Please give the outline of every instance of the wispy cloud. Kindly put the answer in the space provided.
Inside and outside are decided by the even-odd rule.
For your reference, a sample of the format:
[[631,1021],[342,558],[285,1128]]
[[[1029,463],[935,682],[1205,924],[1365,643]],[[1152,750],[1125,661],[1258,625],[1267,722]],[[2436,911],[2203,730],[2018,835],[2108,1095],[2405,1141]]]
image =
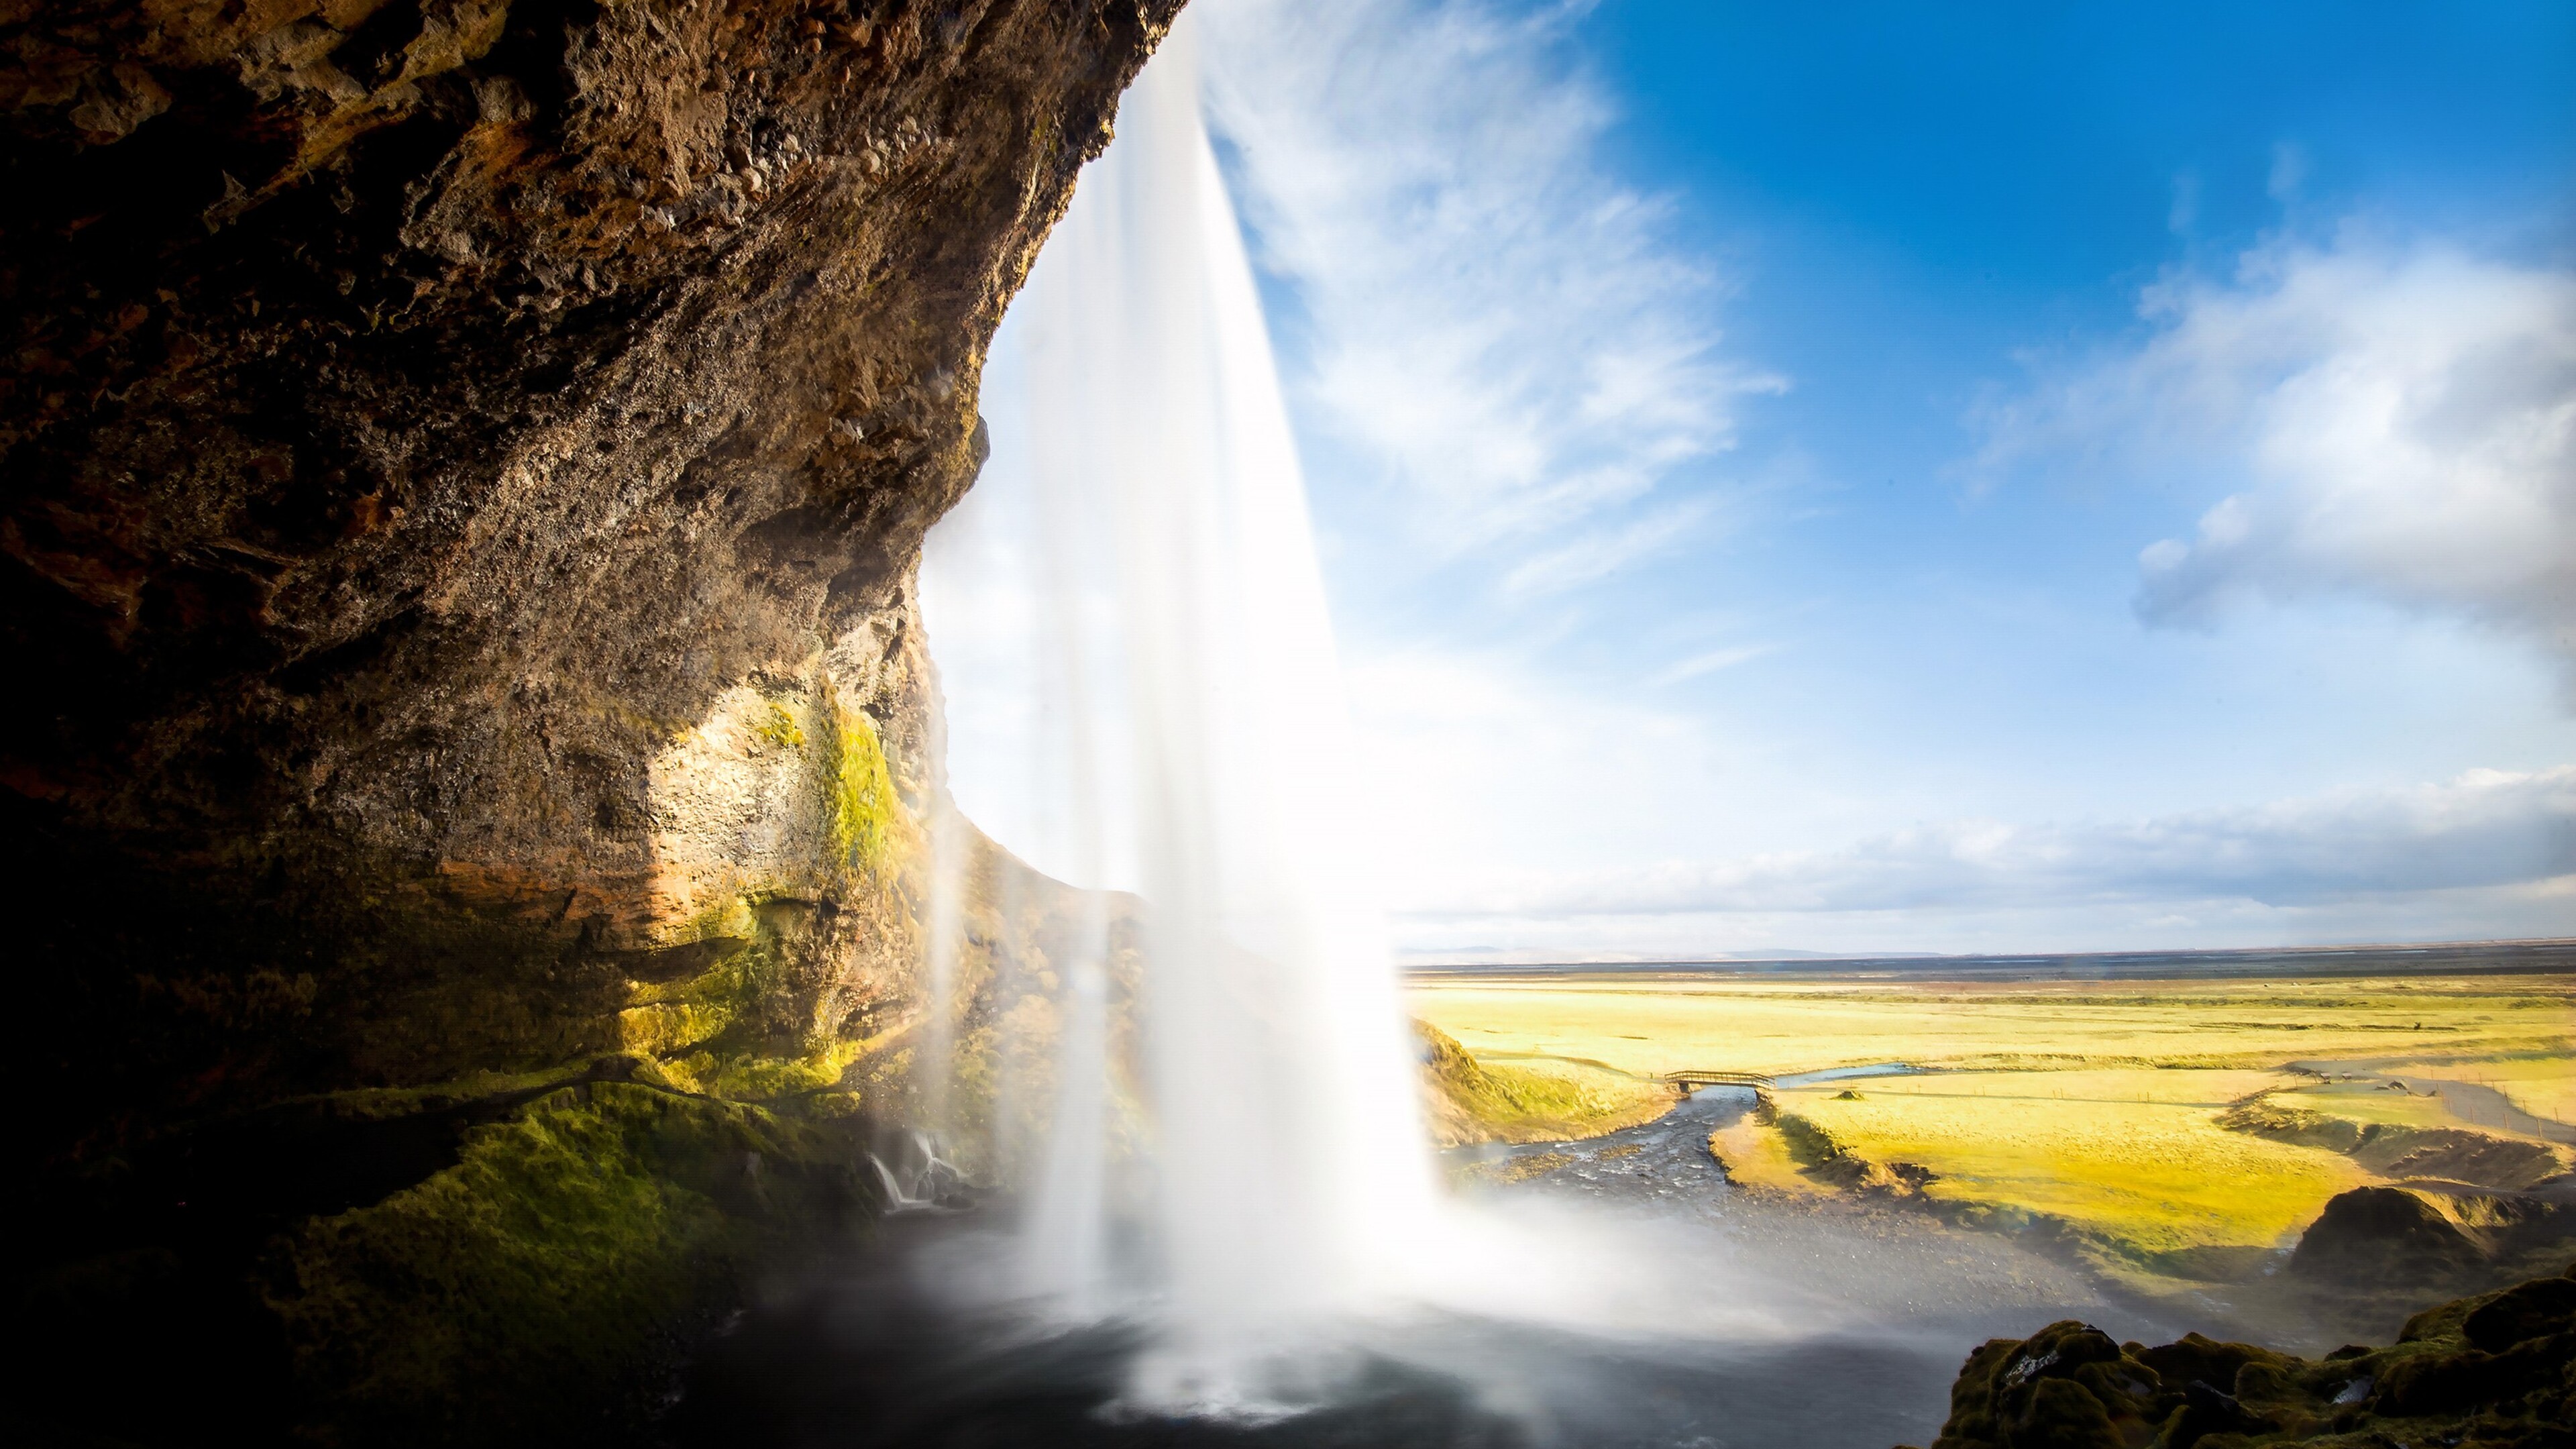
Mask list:
[[1730,448],[1740,397],[1783,385],[1722,355],[1712,320],[1721,279],[1669,242],[1667,204],[1611,180],[1597,159],[1613,110],[1599,87],[1568,61],[1567,26],[1586,6],[1511,7],[1474,0],[1227,0],[1204,14],[1214,118],[1240,159],[1239,175],[1264,264],[1293,284],[1305,312],[1302,389],[1327,427],[1388,467],[1418,498],[1423,539],[1445,550],[1499,549],[1507,562],[1544,541],[1544,550],[1505,569],[1505,588],[1538,594],[1592,580],[1671,537],[1677,514],[1637,523],[1622,513],[1680,465]]
[[[2157,541],[2141,553],[2140,614],[2154,624],[2209,625],[2240,600],[2342,592],[2476,619],[2534,639],[2556,659],[2576,699],[2576,273],[2482,258],[2450,246],[2390,246],[2354,231],[2328,246],[2276,240],[2245,254],[2230,279],[2172,275],[2144,292],[2140,311],[2152,330],[2135,350],[2050,374],[2032,391],[1988,410],[1982,477],[2027,469],[2160,467],[2216,475],[2230,491],[2203,514],[2192,537]],[[2296,172],[2296,154],[2286,152],[2275,173]]]
[[1655,508],[1624,523],[1580,533],[1569,542],[1534,553],[1505,574],[1505,591],[1524,596],[1554,593],[1602,578],[1647,558],[1669,551],[1703,526],[1714,510],[1711,500],[1697,499]]
[[1448,917],[1924,911],[2047,905],[2245,900],[2270,905],[2294,905],[2471,888],[2527,885],[2576,874],[2576,765],[2529,773],[2472,771],[2446,782],[2396,789],[2358,790],[2244,808],[2186,813],[2129,822],[2020,826],[1988,821],[1958,821],[1890,833],[1830,851],[1788,852],[1490,883],[1443,899],[1416,902],[1419,911]]
[[1666,687],[1708,674],[1732,668],[1776,652],[1778,646],[1773,644],[1755,644],[1721,648],[1686,657],[1658,672],[1647,682],[1656,687]]

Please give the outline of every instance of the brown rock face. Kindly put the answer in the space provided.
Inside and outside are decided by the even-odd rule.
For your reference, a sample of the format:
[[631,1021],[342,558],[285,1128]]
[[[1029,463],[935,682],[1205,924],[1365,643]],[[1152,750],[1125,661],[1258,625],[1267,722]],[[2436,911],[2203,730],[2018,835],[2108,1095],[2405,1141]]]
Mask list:
[[763,1029],[784,1037],[868,1034],[901,995],[907,913],[878,855],[939,789],[910,576],[923,530],[966,488],[982,455],[975,386],[990,329],[1178,0],[633,0],[189,0],[40,4],[0,4],[7,207],[1,209],[0,588],[18,705],[0,716],[0,771],[23,990],[46,1027],[21,1063],[84,1088],[37,1114],[40,1156],[92,1156],[169,1121],[297,1091],[429,1081],[674,1041],[687,1019],[636,1014],[639,990],[759,940],[779,959]]
[[[581,1443],[642,1432],[670,1360],[761,1267],[840,1239],[879,1191],[862,1152],[904,1104],[903,1042],[917,1024],[925,824],[940,808],[934,693],[910,586],[922,532],[969,484],[983,453],[975,393],[990,331],[1179,0],[0,0],[0,623],[16,688],[0,722],[0,827],[18,1027],[13,1121],[34,1181],[15,1201],[31,1227],[0,1282],[39,1342],[12,1361],[7,1421],[32,1442]],[[972,840],[975,889],[958,979],[978,1031],[1012,906],[1052,887]]]

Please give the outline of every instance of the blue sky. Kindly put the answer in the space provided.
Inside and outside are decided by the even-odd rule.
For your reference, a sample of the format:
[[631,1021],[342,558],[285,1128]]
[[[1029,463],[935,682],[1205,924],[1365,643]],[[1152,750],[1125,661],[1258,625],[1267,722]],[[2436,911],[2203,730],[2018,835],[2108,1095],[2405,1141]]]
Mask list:
[[1382,784],[1399,939],[1412,950],[1585,954],[2118,948],[2576,934],[2576,8],[2553,4],[1981,5],[1202,0],[1213,117],[1279,338],[1357,714]]

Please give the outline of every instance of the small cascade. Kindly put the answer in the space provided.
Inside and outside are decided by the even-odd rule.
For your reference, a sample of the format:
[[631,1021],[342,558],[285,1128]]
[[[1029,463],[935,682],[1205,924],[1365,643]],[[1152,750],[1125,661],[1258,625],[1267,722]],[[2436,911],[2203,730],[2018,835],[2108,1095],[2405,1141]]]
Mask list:
[[958,1168],[941,1154],[936,1137],[917,1129],[904,1132],[893,1150],[895,1161],[891,1166],[884,1155],[873,1150],[865,1154],[886,1196],[885,1211],[889,1214],[948,1211],[958,1208],[965,1198],[965,1178]]
[[1036,861],[1077,884],[1136,893],[1133,995],[1114,989],[1110,899],[1101,893],[1049,959],[1052,1074],[1033,1150],[1021,1155],[1021,1288],[1071,1318],[1137,1311],[1155,1330],[1132,1397],[1158,1410],[1254,1405],[1284,1392],[1271,1367],[1307,1327],[1384,1295],[1427,1226],[1434,1198],[1410,1042],[1369,874],[1345,703],[1299,468],[1248,258],[1201,115],[1194,26],[1185,16],[1122,102],[1115,143],[1089,167],[1014,307],[987,381],[996,452],[972,508],[1009,513],[1018,552],[987,577],[933,580],[929,590],[1034,589],[1038,769],[1055,837]]

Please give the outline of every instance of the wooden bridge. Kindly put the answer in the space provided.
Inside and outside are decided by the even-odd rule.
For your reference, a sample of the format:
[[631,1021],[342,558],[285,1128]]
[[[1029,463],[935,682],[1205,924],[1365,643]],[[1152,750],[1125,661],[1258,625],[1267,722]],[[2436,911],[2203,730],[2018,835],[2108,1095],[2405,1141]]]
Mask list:
[[1637,1080],[1655,1081],[1686,1093],[1707,1086],[1732,1086],[1750,1088],[1767,1104],[1775,1085],[1773,1076],[1749,1072],[1687,1069],[1646,1077],[1595,1059],[1534,1052],[1493,1051],[1473,1054],[1478,1061],[1562,1061]]
[[1663,1074],[1657,1079],[1688,1092],[1706,1086],[1731,1086],[1748,1087],[1766,1093],[1774,1087],[1774,1079],[1767,1075],[1738,1071],[1684,1070]]
[[1754,1111],[1757,1120],[1772,1121],[1777,1111],[1773,1077],[1751,1072],[1707,1070],[1683,1070],[1662,1074],[1659,1079],[1686,1095],[1706,1086],[1730,1086],[1750,1089],[1755,1100]]

